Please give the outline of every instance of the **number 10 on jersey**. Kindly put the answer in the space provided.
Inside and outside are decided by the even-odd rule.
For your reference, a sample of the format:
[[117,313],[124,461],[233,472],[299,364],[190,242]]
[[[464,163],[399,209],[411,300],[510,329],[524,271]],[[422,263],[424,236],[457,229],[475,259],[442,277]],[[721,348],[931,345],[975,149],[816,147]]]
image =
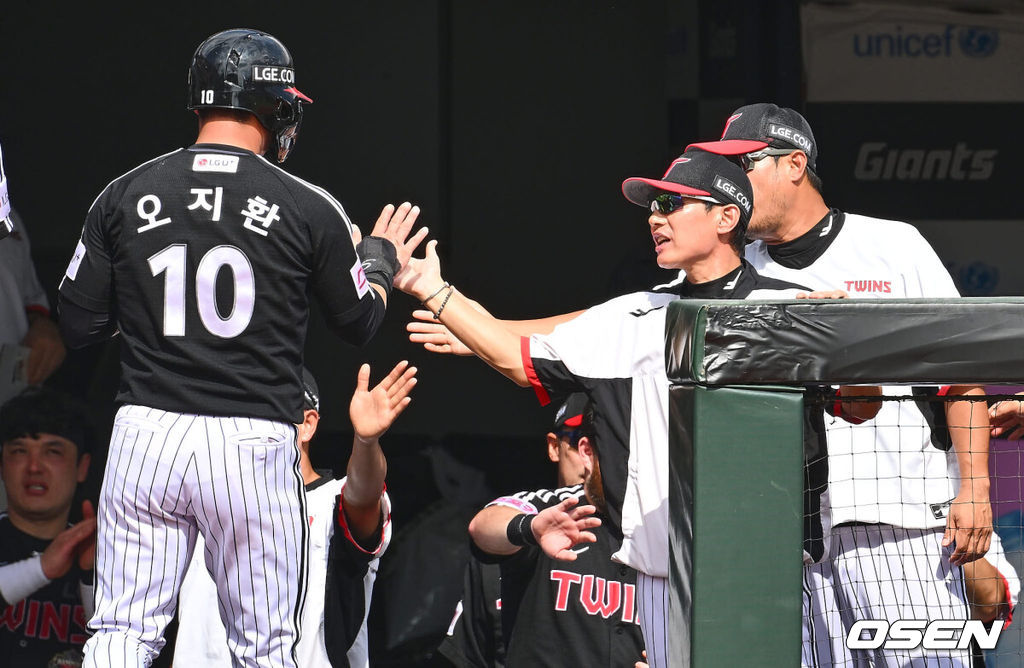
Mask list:
[[[201,322],[210,333],[221,338],[234,338],[245,330],[253,316],[255,299],[255,283],[251,262],[238,247],[221,245],[213,248],[204,255],[198,265],[195,278],[195,296]],[[164,274],[163,333],[166,337],[186,336],[187,262],[187,244],[173,244],[151,256],[147,261],[154,277]],[[222,317],[217,302],[216,290],[217,278],[224,267],[229,269],[233,278],[233,303],[230,311],[226,317]]]

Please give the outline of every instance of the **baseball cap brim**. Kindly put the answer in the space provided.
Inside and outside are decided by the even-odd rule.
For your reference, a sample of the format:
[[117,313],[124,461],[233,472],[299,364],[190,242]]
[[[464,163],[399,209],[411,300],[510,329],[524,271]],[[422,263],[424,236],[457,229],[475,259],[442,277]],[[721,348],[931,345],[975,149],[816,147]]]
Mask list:
[[685,149],[688,151],[695,148],[720,155],[741,155],[761,150],[770,146],[767,142],[752,140],[726,140],[696,143],[688,145]]
[[656,195],[665,192],[671,192],[686,195],[715,197],[709,192],[674,182],[657,180],[638,177],[634,177],[624,180],[622,187],[622,191],[627,200],[640,206],[647,207]]

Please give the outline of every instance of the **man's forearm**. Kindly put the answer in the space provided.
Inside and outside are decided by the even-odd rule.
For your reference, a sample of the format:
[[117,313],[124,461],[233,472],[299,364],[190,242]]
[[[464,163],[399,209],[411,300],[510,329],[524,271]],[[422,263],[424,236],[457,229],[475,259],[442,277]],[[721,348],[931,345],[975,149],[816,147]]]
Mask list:
[[350,528],[357,539],[364,540],[373,535],[380,523],[381,499],[384,490],[387,468],[386,459],[376,438],[372,443],[362,443],[357,436],[353,443],[352,453],[349,459],[346,472],[347,477],[343,494],[343,505]]
[[521,337],[506,328],[504,324],[491,316],[474,308],[468,299],[455,290],[448,296],[449,290],[445,289],[435,294],[413,295],[422,301],[426,299],[424,306],[433,313],[441,313],[438,319],[444,325],[481,359],[517,384],[524,387],[529,385],[521,354]]
[[[988,457],[989,453],[989,420],[987,406],[983,400],[953,401],[946,404],[947,423],[960,471],[960,492],[969,494],[976,499],[982,496],[987,500],[989,491]],[[946,396],[984,396],[984,389],[974,386],[952,386]]]
[[513,545],[508,539],[508,524],[515,517],[520,514],[520,511],[507,506],[496,505],[484,508],[470,521],[469,532],[471,537],[478,548],[487,553],[498,555],[510,555],[520,550],[521,546]]

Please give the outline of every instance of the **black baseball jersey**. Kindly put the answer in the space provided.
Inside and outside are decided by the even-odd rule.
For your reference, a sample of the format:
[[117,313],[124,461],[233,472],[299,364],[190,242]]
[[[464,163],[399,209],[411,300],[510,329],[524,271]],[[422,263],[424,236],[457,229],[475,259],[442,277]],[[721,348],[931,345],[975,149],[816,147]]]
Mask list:
[[522,348],[524,369],[542,404],[575,391],[585,391],[594,405],[594,425],[609,518],[614,528],[621,530],[623,541],[615,559],[653,577],[667,577],[669,563],[668,466],[668,381],[665,369],[665,307],[677,298],[722,299],[788,299],[807,288],[790,282],[762,277],[745,261],[737,269],[715,280],[695,285],[682,279],[650,291],[627,294],[591,308],[572,321],[559,325],[549,334],[525,338]]
[[501,580],[500,565],[492,563],[487,563],[471,557],[464,570],[463,594],[448,630],[437,651],[455,668],[503,668],[506,664],[506,653],[502,630],[501,607]]
[[121,386],[116,401],[178,412],[228,416],[244,416],[298,422],[303,414],[300,375],[311,293],[316,296],[332,329],[351,343],[360,344],[372,336],[383,317],[383,302],[368,283],[351,236],[351,224],[342,206],[326,191],[297,178],[249,151],[229,146],[200,144],[153,159],[110,183],[90,207],[80,241],[59,289],[61,300],[95,313],[111,313],[121,334]]
[[[474,551],[483,559],[500,559],[502,619],[503,633],[507,643],[506,665],[561,668],[568,666],[632,667],[640,659],[644,644],[637,617],[636,596],[636,571],[624,565],[612,562],[611,555],[619,548],[620,542],[604,523],[593,530],[598,542],[581,544],[574,549],[577,555],[576,561],[559,561],[546,556],[538,547],[525,546],[513,555],[503,558]],[[529,513],[535,513],[573,496],[585,504],[583,484],[559,489],[524,492],[495,500],[491,505],[504,505]]]
[[[59,655],[70,656],[79,655],[87,637],[85,614],[81,598],[80,583],[84,580],[91,582],[92,572],[84,573],[74,564],[66,575],[53,581],[13,604],[0,600],[0,665],[30,668],[46,668],[52,658]],[[50,542],[27,534],[16,528],[5,513],[0,516],[0,566],[24,560],[44,551]]]

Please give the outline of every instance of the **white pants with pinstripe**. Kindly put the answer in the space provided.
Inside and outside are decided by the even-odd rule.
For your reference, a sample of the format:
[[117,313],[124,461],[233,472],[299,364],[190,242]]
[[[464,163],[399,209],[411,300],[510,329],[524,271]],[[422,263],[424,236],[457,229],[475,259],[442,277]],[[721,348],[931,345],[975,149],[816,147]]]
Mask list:
[[149,666],[163,645],[163,630],[174,615],[179,587],[200,531],[206,540],[205,561],[217,585],[220,611],[236,666],[295,668],[294,649],[305,588],[307,534],[304,492],[293,424],[245,418],[222,418],[172,413],[139,406],[124,406],[117,412],[99,501],[96,567],[96,608],[88,626],[95,633],[85,645],[85,667]]
[[[954,546],[942,547],[943,528],[915,529],[872,524],[868,525],[843,525],[833,528],[831,570],[842,628],[831,631],[846,635],[855,621],[862,620],[964,620],[970,618],[962,567],[951,565],[949,559]],[[968,668],[972,665],[969,650],[915,650],[849,650],[853,666],[874,666],[928,668],[935,667]]]
[[647,658],[647,663],[650,668],[669,668],[667,624],[668,612],[668,578],[653,576],[637,571],[637,592],[638,620],[643,634]]

